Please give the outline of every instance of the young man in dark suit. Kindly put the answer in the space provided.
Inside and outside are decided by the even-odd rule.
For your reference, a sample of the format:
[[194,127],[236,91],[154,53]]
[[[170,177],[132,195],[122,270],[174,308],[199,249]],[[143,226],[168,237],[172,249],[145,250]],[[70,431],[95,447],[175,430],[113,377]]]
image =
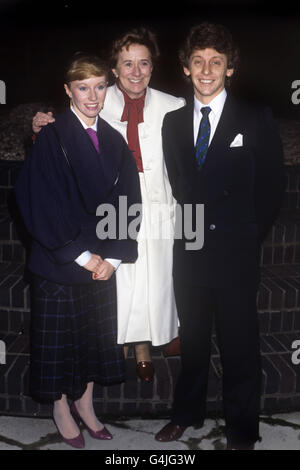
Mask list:
[[174,196],[181,207],[184,221],[184,206],[189,203],[195,209],[197,204],[204,204],[204,243],[202,249],[187,248],[185,236],[174,240],[174,264],[173,271],[176,301],[180,320],[182,368],[176,387],[171,421],[156,435],[156,439],[164,442],[178,439],[188,426],[201,423],[205,417],[206,398],[210,357],[212,324],[214,315],[223,371],[223,399],[228,449],[252,449],[259,438],[259,420],[261,376],[259,333],[256,299],[259,280],[259,245],[269,227],[280,204],[284,188],[283,158],[281,142],[271,114],[267,108],[241,102],[228,95],[224,86],[237,68],[238,52],[227,29],[220,25],[203,23],[192,29],[180,53],[180,57],[184,72],[193,84],[194,99],[184,107],[166,115],[163,126],[163,144],[167,168]]

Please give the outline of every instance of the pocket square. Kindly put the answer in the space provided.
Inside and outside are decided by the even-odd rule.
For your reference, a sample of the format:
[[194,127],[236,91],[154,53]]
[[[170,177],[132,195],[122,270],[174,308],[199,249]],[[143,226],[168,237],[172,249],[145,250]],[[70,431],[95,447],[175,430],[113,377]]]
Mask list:
[[241,134],[237,134],[236,136],[230,145],[230,147],[239,147],[243,146],[243,135]]

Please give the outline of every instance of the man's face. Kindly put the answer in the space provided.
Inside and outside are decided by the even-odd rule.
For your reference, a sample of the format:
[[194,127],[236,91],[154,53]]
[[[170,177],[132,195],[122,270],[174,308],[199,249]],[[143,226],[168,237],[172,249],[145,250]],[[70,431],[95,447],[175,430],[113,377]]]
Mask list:
[[218,52],[212,48],[207,48],[205,49],[195,49],[190,56],[188,67],[184,67],[184,73],[191,78],[193,85],[196,98],[204,104],[207,104],[224,89],[226,76],[228,77],[232,75],[234,70],[227,68],[227,55]]

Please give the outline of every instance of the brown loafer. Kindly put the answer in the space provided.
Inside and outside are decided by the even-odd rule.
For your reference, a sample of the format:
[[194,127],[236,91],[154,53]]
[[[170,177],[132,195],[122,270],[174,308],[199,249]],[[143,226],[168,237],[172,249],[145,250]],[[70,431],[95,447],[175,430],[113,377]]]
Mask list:
[[155,436],[155,440],[162,442],[168,442],[177,440],[181,437],[185,430],[186,430],[187,426],[182,426],[171,423],[169,423],[163,427]]
[[153,378],[155,371],[154,367],[152,362],[148,361],[141,361],[137,363],[137,369],[136,367],[137,373],[137,374],[141,380],[145,381],[146,382],[150,382],[154,379]]

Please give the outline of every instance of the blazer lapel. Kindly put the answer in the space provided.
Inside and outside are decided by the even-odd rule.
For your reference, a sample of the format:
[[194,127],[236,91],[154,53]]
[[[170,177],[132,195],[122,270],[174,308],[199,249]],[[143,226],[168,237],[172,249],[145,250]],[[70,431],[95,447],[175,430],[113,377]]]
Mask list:
[[236,135],[240,132],[240,123],[238,117],[238,112],[235,100],[231,97],[227,96],[221,116],[213,137],[208,149],[207,154],[205,160],[203,164],[203,170],[208,167],[211,166],[220,155],[224,158],[224,154],[230,148],[230,144],[233,140]]
[[117,177],[120,160],[120,152],[111,152],[111,147],[113,139],[107,131],[108,124],[100,118],[98,120],[98,128],[97,132],[99,141],[100,151],[100,155],[96,150],[89,136],[77,118],[71,110],[67,110],[55,124],[66,149],[75,179],[77,185],[85,205],[86,209],[89,213],[95,213],[97,207],[104,200],[111,189]]
[[[240,125],[237,114],[236,103],[230,96],[227,96],[219,122],[212,140],[209,146],[205,160],[202,166],[201,171],[206,167],[211,164],[217,155],[222,154],[230,147],[230,144],[239,131]],[[183,164],[190,174],[195,172],[198,173],[196,164],[194,140],[194,128],[193,124],[194,112],[194,103],[192,99],[189,99],[184,109],[184,117],[178,126],[176,139],[180,148],[180,154],[184,160]]]

